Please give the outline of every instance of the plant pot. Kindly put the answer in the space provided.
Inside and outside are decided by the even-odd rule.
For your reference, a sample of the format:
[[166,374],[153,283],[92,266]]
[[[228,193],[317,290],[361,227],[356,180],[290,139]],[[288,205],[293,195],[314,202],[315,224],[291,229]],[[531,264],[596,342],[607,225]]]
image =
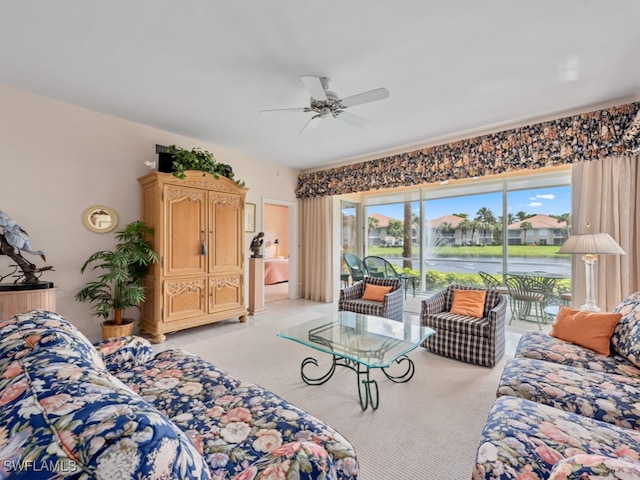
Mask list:
[[108,320],[104,321],[100,324],[102,329],[102,336],[103,340],[105,339],[117,337],[128,336],[132,335],[134,330],[135,325],[135,321],[132,319],[123,319],[123,323],[120,325],[115,325],[113,320]]

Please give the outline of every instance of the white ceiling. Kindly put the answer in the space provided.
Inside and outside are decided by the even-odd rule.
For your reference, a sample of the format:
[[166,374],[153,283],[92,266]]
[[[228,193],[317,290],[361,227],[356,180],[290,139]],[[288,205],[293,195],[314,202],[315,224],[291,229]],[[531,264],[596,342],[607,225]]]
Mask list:
[[[436,142],[448,138],[578,110],[587,111],[595,105],[622,103],[640,98],[640,0],[393,0],[244,0],[3,0],[0,9],[0,83],[180,134],[294,168],[306,169]],[[390,92],[390,98],[348,109],[371,122],[362,130],[332,118],[324,119],[315,129],[298,134],[312,113],[259,113],[264,109],[307,107],[310,97],[299,78],[303,75],[329,76],[331,89],[342,97],[385,86]]]

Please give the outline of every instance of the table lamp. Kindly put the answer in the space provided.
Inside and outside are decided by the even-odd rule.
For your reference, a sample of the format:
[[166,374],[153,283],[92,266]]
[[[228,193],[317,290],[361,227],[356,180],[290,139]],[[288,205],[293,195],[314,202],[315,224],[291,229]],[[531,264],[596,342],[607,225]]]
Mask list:
[[571,235],[562,246],[558,253],[575,254],[582,254],[582,258],[585,264],[586,280],[586,303],[580,307],[580,310],[599,312],[601,309],[596,305],[594,288],[595,284],[594,280],[595,276],[595,263],[598,255],[624,255],[625,253],[618,243],[607,233],[598,233],[594,234],[590,233],[590,224],[587,224],[587,233],[583,234]]
[[275,239],[274,243],[276,247],[276,258],[278,255],[279,241],[279,239]]

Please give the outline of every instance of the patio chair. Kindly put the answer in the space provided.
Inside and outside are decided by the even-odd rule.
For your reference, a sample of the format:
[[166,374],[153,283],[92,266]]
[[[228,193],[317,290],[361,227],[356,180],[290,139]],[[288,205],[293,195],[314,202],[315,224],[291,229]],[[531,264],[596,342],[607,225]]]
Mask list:
[[[339,311],[350,311],[363,314],[376,316],[401,321],[403,320],[403,293],[404,289],[402,281],[399,279],[365,276],[363,280],[340,290],[339,307]],[[385,295],[381,301],[363,299],[367,285],[382,286],[388,286],[392,287],[391,291]]]
[[484,284],[486,289],[496,289],[500,293],[504,295],[508,295],[508,288],[499,281],[493,276],[483,271],[478,272]]
[[349,270],[353,284],[359,281],[362,281],[367,274],[367,270],[362,260],[356,255],[348,253],[344,253],[344,260]]
[[532,277],[512,275],[507,278],[505,282],[509,291],[509,301],[511,313],[511,317],[509,324],[516,318],[522,321],[530,321],[528,317],[533,316],[538,325],[539,330],[542,330],[541,324],[546,322],[544,311],[547,304],[548,287],[543,283]]
[[413,296],[415,297],[415,281],[417,277],[403,273],[398,273],[395,268],[390,262],[383,258],[378,256],[368,256],[363,259],[368,275],[376,277],[387,278],[393,278],[400,279],[403,283],[405,290],[405,299],[409,284],[410,283],[412,287]]
[[[507,299],[495,289],[481,289],[456,285],[452,285],[430,297],[422,301],[420,319],[422,325],[430,327],[436,330],[436,334],[426,339],[422,346],[428,350],[434,353],[466,362],[483,366],[493,367],[504,354],[506,343],[506,319]],[[486,296],[478,317],[451,312],[456,291],[468,291],[478,292],[486,290]]]

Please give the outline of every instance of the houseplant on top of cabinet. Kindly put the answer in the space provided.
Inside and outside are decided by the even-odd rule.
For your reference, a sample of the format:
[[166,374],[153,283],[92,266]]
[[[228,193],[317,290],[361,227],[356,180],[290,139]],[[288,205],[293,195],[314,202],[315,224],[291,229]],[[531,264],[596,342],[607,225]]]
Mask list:
[[[132,335],[134,326],[134,320],[124,318],[124,310],[130,307],[138,307],[145,300],[146,292],[143,282],[144,277],[150,266],[158,260],[158,256],[144,236],[153,235],[153,229],[141,221],[135,221],[128,224],[122,229],[116,232],[115,236],[118,242],[113,251],[106,250],[93,253],[85,262],[81,268],[81,274],[88,268],[102,272],[96,280],[87,283],[85,287],[76,294],[76,301],[93,303],[93,312],[97,317],[106,319],[101,323],[103,338]],[[114,312],[114,319],[106,320],[112,312]]]
[[223,163],[217,162],[213,154],[205,150],[196,147],[189,150],[171,145],[168,147],[168,152],[173,160],[171,167],[171,171],[174,176],[181,179],[185,179],[185,171],[190,170],[202,171],[203,175],[209,172],[216,180],[220,176],[228,178],[235,181],[240,186],[245,186],[244,181],[234,180],[234,173],[231,166]]

